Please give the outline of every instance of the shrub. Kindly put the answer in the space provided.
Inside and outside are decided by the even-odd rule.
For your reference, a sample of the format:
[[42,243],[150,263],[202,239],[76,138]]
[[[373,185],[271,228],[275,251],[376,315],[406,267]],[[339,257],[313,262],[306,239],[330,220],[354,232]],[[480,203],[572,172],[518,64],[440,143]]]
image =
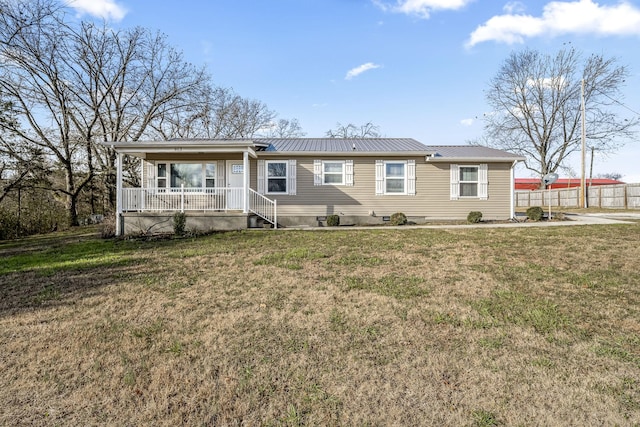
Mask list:
[[543,218],[544,212],[542,208],[538,206],[534,206],[527,209],[526,214],[528,218],[535,221],[539,221]]
[[467,217],[467,222],[470,223],[480,223],[482,220],[482,212],[478,211],[470,211]]
[[105,216],[103,221],[100,226],[100,234],[103,239],[107,239],[115,237],[116,233],[116,215],[110,214]]
[[186,214],[182,212],[177,212],[173,217],[173,224],[174,232],[175,234],[180,236],[184,235],[186,227]]
[[401,212],[397,212],[397,213],[392,214],[390,218],[390,224],[396,226],[405,225],[407,222],[407,218],[405,214]]
[[339,215],[334,215],[336,214],[327,216],[327,220],[326,221],[328,226],[339,226],[340,224],[340,219]]

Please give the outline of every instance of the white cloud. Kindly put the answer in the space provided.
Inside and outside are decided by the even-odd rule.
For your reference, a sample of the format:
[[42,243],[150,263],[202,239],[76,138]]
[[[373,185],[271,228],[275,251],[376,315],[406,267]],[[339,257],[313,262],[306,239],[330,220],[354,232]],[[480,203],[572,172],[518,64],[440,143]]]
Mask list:
[[503,8],[503,9],[507,14],[522,13],[526,10],[526,7],[522,2],[518,1],[514,1],[507,3]]
[[592,34],[604,36],[617,35],[640,35],[640,10],[625,0],[613,6],[600,5],[592,0],[579,0],[566,2],[553,1],[544,6],[541,18],[507,11],[507,14],[492,17],[485,23],[472,32],[466,46],[471,47],[482,42],[493,41],[511,44],[524,42],[525,38],[547,35],[553,36],[565,34]]
[[409,15],[414,15],[425,19],[429,18],[433,11],[446,10],[459,10],[475,0],[396,0],[395,4],[391,4],[383,0],[372,0],[375,4],[383,10],[392,12],[403,13]]
[[464,119],[460,121],[460,124],[466,127],[469,127],[473,125],[475,120],[472,118],[467,118],[469,119]]
[[115,0],[69,0],[68,5],[77,11],[80,16],[86,14],[107,20],[119,21],[123,19],[127,12],[127,9],[123,6],[115,2]]
[[377,64],[371,63],[373,62],[368,62],[352,69],[348,71],[345,77],[346,80],[350,80],[369,70],[370,70],[382,67],[381,66]]

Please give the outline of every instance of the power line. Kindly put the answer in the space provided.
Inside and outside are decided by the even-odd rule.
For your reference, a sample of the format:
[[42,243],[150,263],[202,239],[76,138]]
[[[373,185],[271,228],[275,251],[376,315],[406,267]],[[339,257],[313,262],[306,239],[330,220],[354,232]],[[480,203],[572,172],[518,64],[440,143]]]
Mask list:
[[603,92],[596,87],[592,88],[597,91],[602,95],[626,109],[639,116],[640,116],[640,113],[631,108],[625,104],[613,98],[607,94]]

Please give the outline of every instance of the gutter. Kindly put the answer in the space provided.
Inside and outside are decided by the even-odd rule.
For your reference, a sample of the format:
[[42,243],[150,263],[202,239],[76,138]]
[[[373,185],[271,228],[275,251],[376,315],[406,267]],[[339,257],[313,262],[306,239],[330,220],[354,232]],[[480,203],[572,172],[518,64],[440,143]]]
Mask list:
[[427,154],[424,152],[399,151],[391,152],[373,152],[359,151],[341,151],[337,152],[317,151],[305,151],[301,152],[287,151],[258,151],[257,153],[258,157],[274,157],[276,156],[281,157],[285,156],[294,157],[373,157],[379,156],[398,157],[423,157]]
[[520,161],[524,161],[526,159],[523,157],[426,157],[426,161],[430,163],[453,163],[460,162],[458,163],[473,162],[514,162],[514,164]]

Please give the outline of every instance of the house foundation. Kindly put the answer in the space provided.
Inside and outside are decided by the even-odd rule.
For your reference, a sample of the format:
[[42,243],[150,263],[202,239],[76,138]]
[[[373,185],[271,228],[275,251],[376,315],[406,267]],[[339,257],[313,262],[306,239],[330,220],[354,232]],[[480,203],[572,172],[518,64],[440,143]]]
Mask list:
[[[186,230],[198,232],[221,231],[229,231],[247,229],[249,226],[249,215],[241,212],[185,212],[186,220]],[[174,222],[173,218],[176,212],[124,212],[121,219],[125,235],[174,233]]]

